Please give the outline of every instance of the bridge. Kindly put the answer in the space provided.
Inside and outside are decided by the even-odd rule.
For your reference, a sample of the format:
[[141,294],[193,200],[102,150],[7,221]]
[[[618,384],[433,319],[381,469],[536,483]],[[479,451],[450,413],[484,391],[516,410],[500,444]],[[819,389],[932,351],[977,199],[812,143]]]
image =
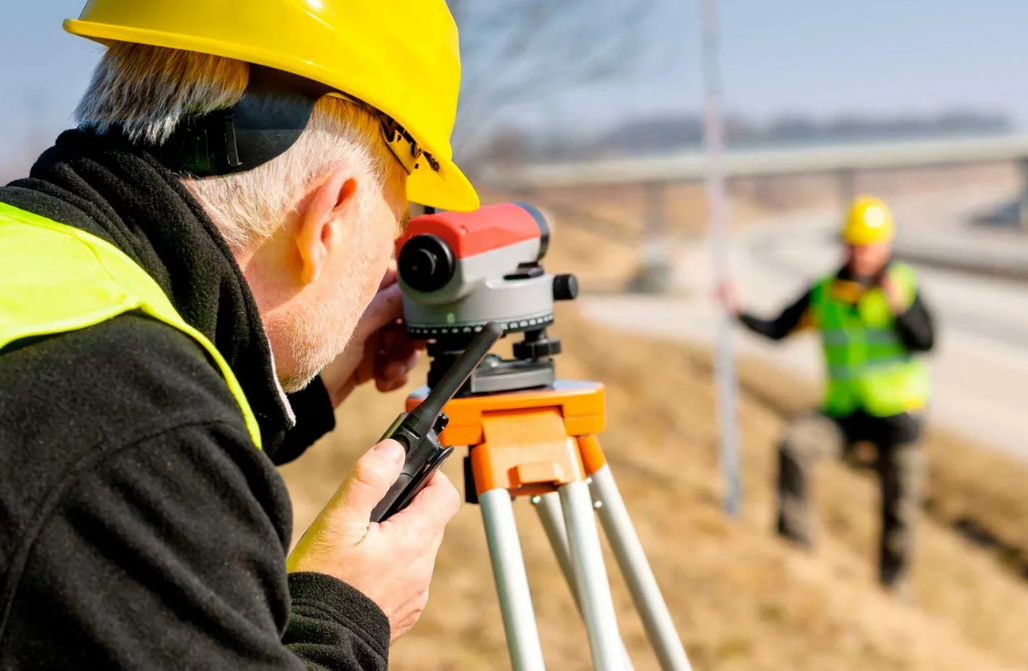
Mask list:
[[[1009,162],[1018,163],[1026,180],[1019,214],[1022,225],[1028,227],[1028,135],[995,135],[989,136],[753,149],[726,151],[722,158],[722,170],[727,180],[810,175],[836,175],[841,202],[848,202],[855,194],[855,175],[865,172]],[[674,184],[702,182],[706,178],[707,154],[701,150],[690,150],[659,156],[602,159],[577,162],[511,166],[494,165],[483,169],[479,178],[485,183],[509,191],[530,193],[536,190],[586,186],[641,185],[647,190],[643,256],[640,277],[651,278],[640,283],[639,287],[657,291],[667,289],[663,278],[668,275],[667,233],[665,222],[665,187]]]

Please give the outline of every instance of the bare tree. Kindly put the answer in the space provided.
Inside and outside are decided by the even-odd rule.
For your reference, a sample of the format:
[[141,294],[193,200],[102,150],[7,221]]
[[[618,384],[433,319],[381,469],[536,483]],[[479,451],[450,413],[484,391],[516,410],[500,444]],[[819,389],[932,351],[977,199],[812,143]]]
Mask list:
[[460,31],[463,74],[460,105],[454,139],[455,149],[466,161],[481,149],[482,141],[497,116],[514,105],[541,101],[570,90],[629,75],[637,70],[646,51],[645,23],[656,0],[613,1],[609,0],[447,0]]

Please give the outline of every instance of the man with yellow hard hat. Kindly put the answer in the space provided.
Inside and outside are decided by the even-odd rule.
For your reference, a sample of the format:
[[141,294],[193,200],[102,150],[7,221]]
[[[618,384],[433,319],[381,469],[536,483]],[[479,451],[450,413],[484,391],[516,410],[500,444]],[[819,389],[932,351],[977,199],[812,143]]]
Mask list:
[[816,412],[790,421],[779,447],[778,498],[778,533],[808,548],[813,540],[808,516],[808,474],[814,462],[822,456],[843,454],[861,441],[876,445],[876,466],[882,490],[879,578],[891,590],[907,591],[915,522],[919,508],[924,468],[919,444],[924,412],[931,396],[928,366],[917,354],[931,351],[934,341],[932,318],[921,296],[916,276],[909,266],[890,260],[895,227],[888,206],[877,198],[861,196],[852,203],[841,234],[846,246],[846,262],[839,271],[818,281],[773,320],[762,319],[744,311],[726,292],[729,307],[750,330],[777,341],[806,328],[816,329],[821,335],[827,380],[821,408]]
[[444,528],[461,503],[447,477],[438,473],[410,506],[383,523],[371,523],[371,512],[399,475],[406,454],[400,444],[386,440],[361,456],[293,550],[290,500],[276,466],[292,461],[335,426],[333,409],[365,382],[387,392],[404,385],[419,348],[405,337],[391,251],[409,215],[408,203],[469,212],[479,206],[476,192],[451,159],[450,137],[457,106],[460,70],[457,29],[444,0],[89,0],[79,19],[65,22],[67,31],[107,47],[76,112],[77,125],[40,156],[27,177],[0,188],[0,669],[386,669],[390,643],[414,625],[423,609]]

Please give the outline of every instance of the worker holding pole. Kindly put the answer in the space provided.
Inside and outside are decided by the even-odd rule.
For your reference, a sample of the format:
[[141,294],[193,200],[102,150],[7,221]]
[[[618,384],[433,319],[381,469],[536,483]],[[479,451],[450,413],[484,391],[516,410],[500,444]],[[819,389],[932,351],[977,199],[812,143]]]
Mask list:
[[860,196],[852,202],[841,233],[846,247],[846,263],[836,272],[819,280],[774,319],[763,319],[746,312],[727,285],[719,292],[726,305],[749,330],[776,341],[810,327],[821,334],[827,381],[820,409],[790,421],[779,445],[777,531],[786,538],[809,549],[813,536],[808,511],[810,496],[808,480],[814,463],[821,457],[846,455],[857,443],[870,442],[877,448],[876,467],[881,487],[881,522],[879,577],[882,584],[892,591],[909,595],[909,571],[925,470],[920,441],[925,411],[930,399],[930,377],[926,362],[918,355],[934,348],[933,319],[924,302],[914,270],[891,259],[894,223],[887,205],[876,197]]
[[480,204],[475,190],[450,158],[461,73],[457,28],[444,0],[248,0],[89,0],[79,19],[66,22],[67,31],[107,47],[76,113],[77,123],[40,156],[28,176],[0,189],[0,669],[221,669],[381,671],[387,668],[390,643],[410,629],[423,611],[444,528],[461,505],[457,490],[440,471],[403,511],[378,524],[372,512],[399,477],[407,455],[401,443],[386,439],[363,454],[294,548],[290,497],[276,466],[293,461],[336,425],[333,411],[361,384],[388,391],[404,386],[420,346],[405,337],[401,292],[390,267],[395,241],[410,216],[407,202],[471,212]]

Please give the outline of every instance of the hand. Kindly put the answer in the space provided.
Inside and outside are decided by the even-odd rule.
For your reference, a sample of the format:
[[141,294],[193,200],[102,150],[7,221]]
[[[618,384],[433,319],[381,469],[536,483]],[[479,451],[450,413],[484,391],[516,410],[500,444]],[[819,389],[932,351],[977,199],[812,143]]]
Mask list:
[[879,283],[889,303],[890,307],[895,315],[899,315],[905,312],[907,308],[907,298],[901,288],[886,274],[882,276]]
[[370,523],[371,513],[400,474],[405,457],[404,449],[396,441],[387,440],[378,444],[357,462],[336,493],[301,539],[287,560],[287,571],[292,572],[316,572],[336,577],[364,594],[380,607],[389,619],[393,641],[408,631],[418,620],[427,603],[429,586],[445,526],[459,509],[461,501],[457,491],[442,472],[438,471],[408,507],[381,523]]
[[386,274],[375,297],[366,309],[346,349],[322,371],[321,376],[335,408],[348,397],[356,387],[374,379],[378,390],[384,392],[393,391],[407,385],[409,372],[416,366],[419,351],[425,347],[423,342],[411,340],[407,337],[404,325],[399,321],[402,316],[402,298],[394,266]]
[[714,293],[714,299],[718,302],[728,311],[733,315],[738,316],[743,312],[737,287],[730,281],[720,283]]

